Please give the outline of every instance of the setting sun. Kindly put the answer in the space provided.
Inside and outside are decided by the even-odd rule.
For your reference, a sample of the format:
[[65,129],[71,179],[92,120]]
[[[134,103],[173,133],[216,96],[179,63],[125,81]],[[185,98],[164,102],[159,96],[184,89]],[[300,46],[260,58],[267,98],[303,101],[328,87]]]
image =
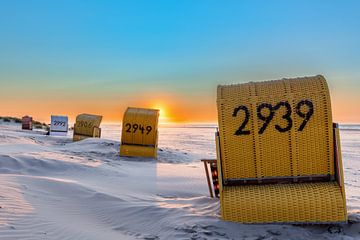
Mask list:
[[165,123],[169,122],[169,118],[167,114],[166,108],[162,105],[159,104],[157,105],[152,106],[153,109],[158,109],[159,111],[159,122],[161,123]]

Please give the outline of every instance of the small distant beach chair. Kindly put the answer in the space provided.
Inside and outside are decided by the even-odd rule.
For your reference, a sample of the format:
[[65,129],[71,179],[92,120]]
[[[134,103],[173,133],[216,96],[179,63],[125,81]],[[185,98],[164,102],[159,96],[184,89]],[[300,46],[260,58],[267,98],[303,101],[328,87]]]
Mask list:
[[77,141],[92,137],[95,138],[100,138],[101,136],[101,130],[100,125],[102,120],[102,116],[86,114],[79,114],[76,119],[76,123],[74,124],[74,128],[73,141]]
[[32,125],[33,119],[33,118],[29,116],[25,116],[23,117],[22,118],[22,129],[25,130],[32,130],[33,128],[33,123]]
[[68,117],[66,116],[56,116],[52,115],[51,118],[50,132],[49,134],[53,136],[66,136],[68,132]]
[[219,86],[217,92],[217,99],[219,130],[216,135],[221,207],[221,215],[224,220],[245,223],[334,223],[347,221],[346,199],[345,195],[343,171],[340,147],[338,125],[332,123],[332,116],[329,91],[326,81],[323,76],[310,77],[263,82],[253,82],[235,85]]
[[123,118],[122,129],[121,143],[120,150],[120,156],[141,157],[157,158],[158,136],[158,126],[159,110],[153,109],[135,108],[129,107],[126,111]]

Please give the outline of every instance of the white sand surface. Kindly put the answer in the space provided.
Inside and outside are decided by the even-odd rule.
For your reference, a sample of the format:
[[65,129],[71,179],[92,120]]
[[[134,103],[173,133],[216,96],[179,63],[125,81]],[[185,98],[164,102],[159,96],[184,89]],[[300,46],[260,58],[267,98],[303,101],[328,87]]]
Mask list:
[[209,197],[203,166],[199,158],[215,158],[215,150],[213,136],[215,128],[194,126],[176,127],[164,127],[160,129],[159,157],[158,161],[133,158],[123,158],[118,156],[120,132],[120,126],[103,126],[103,139],[90,139],[73,143],[70,136],[64,137],[45,136],[42,131],[22,131],[19,124],[0,123],[0,239],[72,239],[118,240],[123,239],[312,239],[360,239],[360,127],[342,128],[342,142],[348,206],[351,223],[343,225],[296,226],[292,225],[248,225],[226,222],[219,219],[219,201]]

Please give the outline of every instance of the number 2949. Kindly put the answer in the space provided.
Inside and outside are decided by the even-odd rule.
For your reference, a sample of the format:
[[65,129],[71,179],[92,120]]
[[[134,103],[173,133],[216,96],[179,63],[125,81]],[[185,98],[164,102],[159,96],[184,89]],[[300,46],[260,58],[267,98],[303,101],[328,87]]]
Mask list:
[[[259,134],[263,134],[268,127],[270,123],[273,119],[277,111],[282,108],[286,111],[282,116],[282,119],[286,122],[283,126],[279,124],[275,124],[275,129],[280,132],[286,132],[290,130],[293,126],[292,109],[288,101],[282,101],[274,105],[267,103],[262,103],[257,106],[257,118],[264,122],[260,129],[258,131]],[[314,106],[311,100],[302,100],[296,104],[295,110],[296,114],[301,118],[303,118],[303,121],[297,130],[302,132],[308,122],[313,115],[314,111]],[[239,112],[242,111],[245,113],[245,117],[239,128],[235,131],[234,135],[249,135],[251,130],[246,130],[246,126],[249,122],[250,114],[248,107],[241,105],[233,109],[232,117],[237,117]],[[267,109],[267,114],[264,114],[264,109]],[[306,106],[306,111],[304,111],[303,106]]]
[[143,135],[146,130],[146,135],[147,135],[152,131],[152,127],[150,126],[146,126],[146,128],[140,124],[133,124],[127,123],[126,125],[125,123],[126,131],[126,132],[130,133],[134,133],[139,130]]

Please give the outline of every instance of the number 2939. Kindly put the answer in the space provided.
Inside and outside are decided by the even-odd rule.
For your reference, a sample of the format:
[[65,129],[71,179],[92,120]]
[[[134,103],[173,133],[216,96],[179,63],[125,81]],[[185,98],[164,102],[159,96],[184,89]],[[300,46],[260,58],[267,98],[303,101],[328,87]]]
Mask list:
[[[291,106],[288,101],[281,101],[274,105],[267,103],[260,103],[257,107],[257,118],[265,123],[259,128],[258,133],[263,134],[266,130],[276,114],[278,114],[280,109],[285,109],[284,113],[281,117],[285,122],[281,124],[276,122],[275,129],[280,132],[285,132],[289,131],[293,127],[292,110]],[[303,131],[308,122],[314,114],[314,106],[311,100],[302,100],[296,104],[295,110],[297,117],[303,118],[302,122],[296,131]],[[234,108],[232,115],[234,118],[239,116],[239,112],[244,112],[245,116],[243,121],[233,135],[249,135],[251,130],[246,130],[250,117],[250,113],[249,108],[243,105],[239,106]],[[264,113],[265,109],[268,110]],[[306,111],[304,108],[305,105]]]

